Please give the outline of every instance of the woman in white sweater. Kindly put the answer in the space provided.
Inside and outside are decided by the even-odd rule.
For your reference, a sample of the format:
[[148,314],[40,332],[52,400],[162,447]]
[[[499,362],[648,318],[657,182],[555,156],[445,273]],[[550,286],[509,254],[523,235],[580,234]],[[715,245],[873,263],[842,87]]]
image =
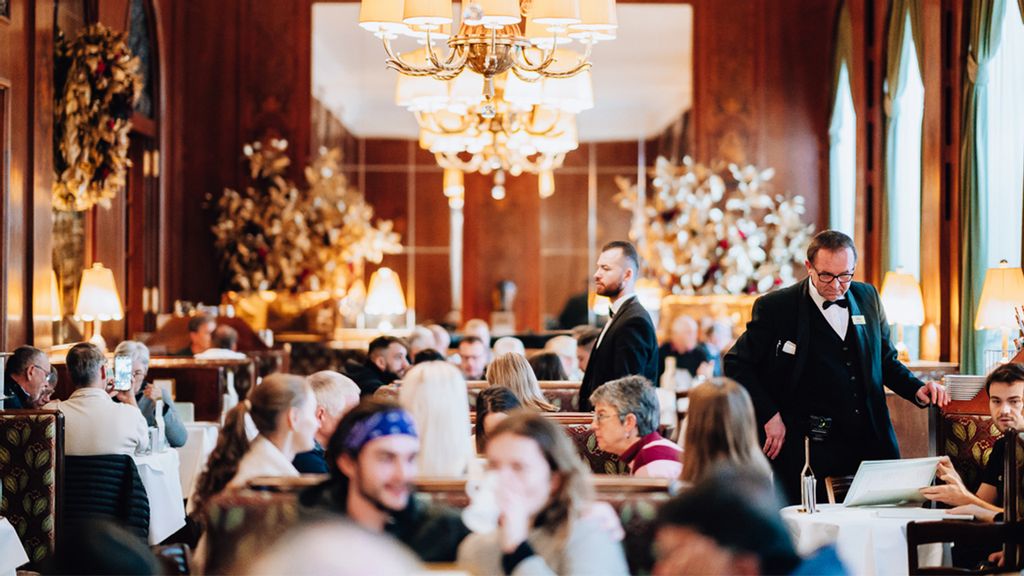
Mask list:
[[571,442],[559,425],[532,411],[521,410],[514,413],[497,426],[488,440],[486,448],[488,468],[496,477],[495,495],[500,513],[499,527],[490,533],[469,535],[461,544],[458,553],[458,567],[473,574],[545,575],[550,574],[629,574],[623,548],[597,516],[588,513],[594,500],[590,477]]
[[[209,458],[206,469],[198,481],[193,509],[199,511],[208,499],[228,487],[242,487],[253,478],[261,476],[299,476],[292,463],[295,454],[313,449],[314,437],[319,425],[315,415],[316,407],[315,395],[303,377],[283,374],[274,374],[266,377],[250,394],[249,398],[228,412],[216,446]],[[251,442],[247,436],[245,417],[248,413],[259,433]]]

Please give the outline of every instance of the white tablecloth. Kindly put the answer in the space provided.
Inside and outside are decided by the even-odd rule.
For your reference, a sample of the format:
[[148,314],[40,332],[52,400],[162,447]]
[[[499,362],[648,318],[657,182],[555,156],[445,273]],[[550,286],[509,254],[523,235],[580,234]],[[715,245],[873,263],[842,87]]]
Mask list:
[[180,477],[181,493],[187,498],[191,498],[196,481],[204,468],[210,454],[215,447],[220,426],[212,422],[194,422],[185,424],[188,434],[186,445],[176,449],[181,460]]
[[[875,510],[868,508],[845,508],[840,504],[818,504],[818,513],[810,514],[799,512],[800,506],[792,506],[782,509],[782,516],[789,528],[800,555],[806,555],[824,545],[834,544],[840,558],[850,573],[862,576],[907,574],[908,568],[906,526],[913,518],[879,518]],[[919,546],[919,563],[923,566],[936,566],[943,563],[943,553],[949,549],[940,543]]]
[[185,514],[179,474],[179,456],[177,451],[169,449],[164,451],[142,456],[136,456],[135,461],[149,498],[150,508],[149,540],[150,544],[157,544],[174,533],[185,525]]
[[7,519],[0,517],[0,576],[13,575],[18,567],[28,562],[29,559],[18,536],[16,531]]

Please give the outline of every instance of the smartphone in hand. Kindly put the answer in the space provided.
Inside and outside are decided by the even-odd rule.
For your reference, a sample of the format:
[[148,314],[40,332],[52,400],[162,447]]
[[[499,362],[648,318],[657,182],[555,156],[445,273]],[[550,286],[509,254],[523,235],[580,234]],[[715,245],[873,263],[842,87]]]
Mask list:
[[130,391],[132,388],[132,378],[131,374],[132,368],[132,364],[131,357],[127,355],[119,355],[114,357],[114,390],[119,391]]

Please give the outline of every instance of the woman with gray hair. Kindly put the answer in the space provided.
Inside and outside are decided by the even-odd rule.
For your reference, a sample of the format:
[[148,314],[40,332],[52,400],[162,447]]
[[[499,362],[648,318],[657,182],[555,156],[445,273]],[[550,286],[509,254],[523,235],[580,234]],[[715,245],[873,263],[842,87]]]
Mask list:
[[183,446],[187,442],[188,433],[178,414],[169,394],[153,383],[144,384],[150,361],[150,354],[148,348],[143,343],[136,341],[123,341],[115,348],[114,356],[127,356],[131,358],[131,372],[132,392],[135,396],[138,407],[146,419],[148,426],[156,428],[156,404],[157,400],[163,400],[163,415],[166,439],[169,445],[176,448]]
[[640,477],[651,477],[677,479],[682,471],[681,450],[679,446],[661,436],[657,431],[659,420],[659,404],[656,392],[648,380],[641,376],[627,376],[604,384],[595,390],[590,398],[595,410],[592,425],[600,449],[616,455],[629,466],[632,475]]

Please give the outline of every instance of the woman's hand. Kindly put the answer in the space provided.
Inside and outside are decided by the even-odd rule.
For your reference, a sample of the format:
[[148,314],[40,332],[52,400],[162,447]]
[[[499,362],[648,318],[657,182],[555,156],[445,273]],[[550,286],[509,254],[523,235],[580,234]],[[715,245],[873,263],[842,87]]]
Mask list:
[[145,387],[143,391],[144,396],[155,402],[162,399],[162,392],[159,386],[152,383],[148,383]]
[[527,497],[519,483],[502,481],[496,494],[500,511],[499,526],[499,542],[502,552],[506,554],[514,552],[522,542],[526,540],[529,534],[531,520],[529,514]]

